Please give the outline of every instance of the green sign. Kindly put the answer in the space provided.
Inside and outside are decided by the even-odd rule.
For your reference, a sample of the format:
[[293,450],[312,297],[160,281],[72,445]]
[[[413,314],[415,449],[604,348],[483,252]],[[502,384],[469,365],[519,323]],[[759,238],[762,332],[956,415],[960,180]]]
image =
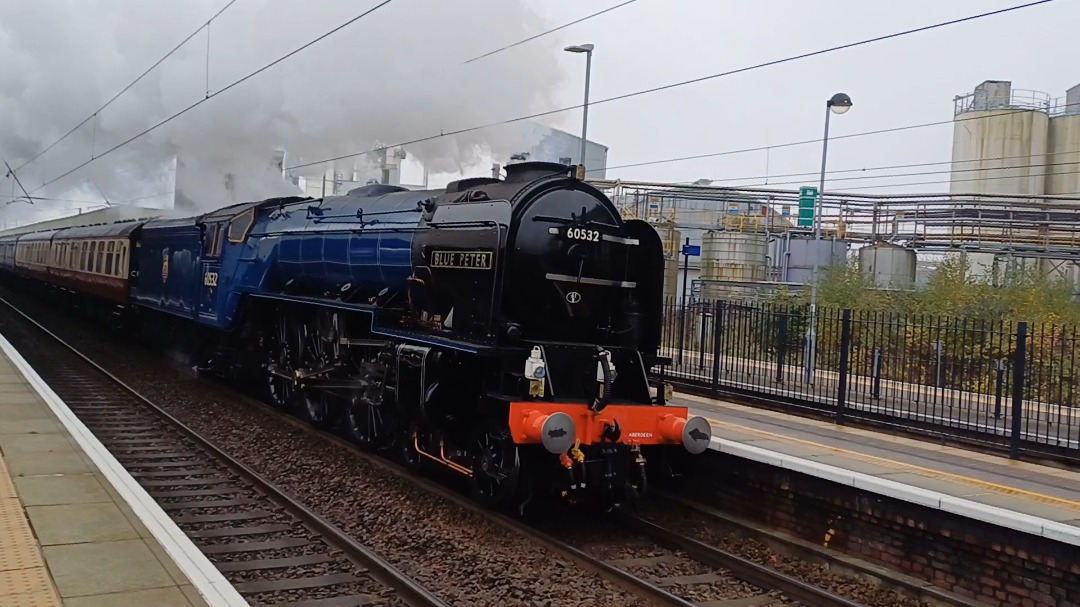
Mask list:
[[814,216],[818,189],[814,187],[801,187],[799,191],[799,204],[798,221],[797,225],[800,227],[809,227],[813,226]]

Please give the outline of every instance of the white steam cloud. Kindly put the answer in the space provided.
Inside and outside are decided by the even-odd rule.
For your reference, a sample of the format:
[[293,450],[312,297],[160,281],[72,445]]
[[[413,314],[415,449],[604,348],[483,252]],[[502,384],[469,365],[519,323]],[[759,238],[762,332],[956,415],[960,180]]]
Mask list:
[[[97,116],[43,156],[17,172],[21,182],[37,196],[63,199],[0,206],[5,216],[46,208],[71,208],[106,199],[113,204],[168,206],[172,199],[170,177],[178,154],[184,164],[184,182],[200,184],[186,194],[203,209],[221,206],[223,185],[229,179],[239,200],[297,192],[273,174],[274,150],[286,149],[288,166],[494,121],[554,106],[549,94],[563,77],[553,58],[560,41],[557,34],[465,66],[462,61],[541,31],[549,26],[525,6],[527,0],[397,0],[335,34],[45,189],[39,186],[229,84],[376,4],[375,0],[239,0],[209,26],[209,73],[205,30]],[[42,0],[0,4],[0,155],[17,168],[107,100],[223,6],[226,0],[163,2],[140,0]],[[503,158],[528,146],[525,128],[493,128],[407,147],[433,173],[459,172],[487,154]],[[0,200],[21,193],[11,178],[0,181]],[[371,159],[342,160],[335,168],[346,171]],[[327,166],[314,166],[306,174],[320,177]]]

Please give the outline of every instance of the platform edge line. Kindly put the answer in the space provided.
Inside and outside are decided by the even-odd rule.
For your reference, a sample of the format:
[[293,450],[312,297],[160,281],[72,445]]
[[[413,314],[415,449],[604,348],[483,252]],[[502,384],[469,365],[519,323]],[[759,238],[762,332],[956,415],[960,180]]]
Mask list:
[[971,500],[897,482],[785,454],[743,444],[714,436],[710,446],[719,452],[805,474],[840,484],[951,513],[960,516],[1073,545],[1080,546],[1080,528],[1032,515],[1021,513]]
[[131,477],[119,462],[74,414],[62,399],[57,395],[5,337],[0,332],[0,347],[30,385],[58,419],[104,476],[169,555],[210,607],[248,607],[247,602],[168,516],[146,491]]

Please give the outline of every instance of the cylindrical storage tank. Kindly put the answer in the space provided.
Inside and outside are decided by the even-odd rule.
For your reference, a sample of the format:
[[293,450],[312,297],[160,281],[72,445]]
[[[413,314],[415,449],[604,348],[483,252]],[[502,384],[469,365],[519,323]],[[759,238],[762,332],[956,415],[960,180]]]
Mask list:
[[702,280],[701,297],[706,300],[727,299],[742,299],[753,296],[755,291],[754,287],[728,283],[750,283],[762,281],[766,279],[768,242],[765,233],[721,231],[707,231],[702,236],[701,278]]
[[667,222],[653,224],[659,235],[663,244],[663,249],[665,257],[672,259],[678,259],[681,253],[682,239],[681,232],[676,228],[676,224]]
[[961,251],[959,252],[948,252],[944,254],[945,259],[953,259],[958,258],[966,264],[966,275],[969,279],[981,281],[987,281],[996,284],[997,276],[995,275],[997,262],[995,253],[981,252]]
[[664,282],[663,293],[665,304],[671,305],[676,303],[679,296],[679,280],[680,264],[678,258],[666,258],[664,262]]
[[862,276],[879,288],[908,289],[913,287],[915,282],[916,262],[916,255],[914,250],[905,248],[887,243],[880,242],[859,249],[858,253],[859,265]]
[[969,193],[1015,195],[1040,195],[1045,193],[1047,168],[1045,168],[1049,118],[1045,112],[1034,110],[1018,110],[1014,108],[966,112],[955,117],[952,151],[952,164],[950,194]]
[[767,241],[764,233],[748,233],[724,231],[707,231],[702,236],[702,267],[700,276],[703,280],[718,281],[757,282],[765,279],[767,256]]
[[1040,195],[1046,192],[1046,169],[1044,165],[1047,147],[1049,95],[1032,91],[1014,91],[1008,81],[986,81],[979,85],[972,94],[957,98],[955,107],[950,194],[967,193],[1021,195]]
[[682,233],[676,228],[674,223],[665,222],[654,224],[663,244],[663,249],[665,258],[664,273],[664,297],[666,303],[674,303],[679,295],[679,278],[681,243]]
[[[1047,164],[1046,194],[1055,195],[1080,195],[1080,106],[1068,106],[1065,114],[1051,118],[1049,125]],[[1080,95],[1077,95],[1076,103],[1080,104]]]
[[815,258],[819,267],[819,273],[829,266],[844,266],[847,261],[848,242],[834,238],[817,240],[807,235],[799,235],[786,239],[780,239],[777,258],[773,262],[779,267],[778,278],[781,282],[791,282],[805,284],[812,282]]

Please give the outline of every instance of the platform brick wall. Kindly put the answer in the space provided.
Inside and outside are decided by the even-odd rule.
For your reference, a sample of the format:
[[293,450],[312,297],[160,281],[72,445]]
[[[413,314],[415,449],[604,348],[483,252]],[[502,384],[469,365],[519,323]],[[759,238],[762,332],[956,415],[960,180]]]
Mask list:
[[711,453],[700,471],[703,477],[692,481],[693,494],[723,511],[782,530],[812,543],[827,544],[828,548],[920,578],[980,604],[996,606],[1049,607],[1080,607],[1080,547],[972,520],[802,474],[719,453]]

